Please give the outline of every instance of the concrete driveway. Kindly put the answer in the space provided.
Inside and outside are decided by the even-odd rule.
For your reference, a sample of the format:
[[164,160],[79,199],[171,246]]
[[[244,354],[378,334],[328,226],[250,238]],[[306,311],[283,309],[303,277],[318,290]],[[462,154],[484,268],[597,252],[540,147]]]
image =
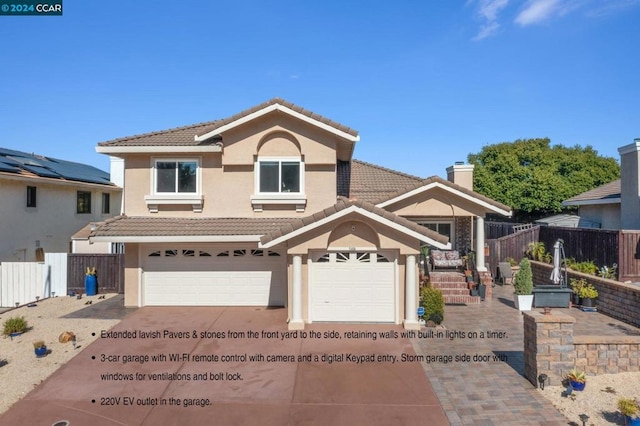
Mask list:
[[[419,362],[401,362],[401,354],[415,355],[409,340],[400,336],[401,327],[376,325],[312,324],[306,327],[307,336],[286,335],[286,309],[210,307],[175,308],[144,307],[128,316],[110,332],[136,333],[135,339],[106,333],[0,417],[0,424],[52,425],[61,420],[67,420],[70,426],[135,425],[327,425],[449,425],[446,417]],[[390,332],[389,338],[382,337],[382,332]]]

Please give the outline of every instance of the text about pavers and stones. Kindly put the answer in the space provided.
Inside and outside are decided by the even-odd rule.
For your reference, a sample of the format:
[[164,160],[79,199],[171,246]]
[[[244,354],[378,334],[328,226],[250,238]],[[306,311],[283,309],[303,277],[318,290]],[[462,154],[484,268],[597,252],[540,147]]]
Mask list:
[[[99,336],[104,339],[127,341],[136,339],[149,340],[171,339],[185,341],[214,341],[225,342],[225,346],[213,352],[199,353],[197,345],[192,352],[131,353],[127,352],[93,354],[92,358],[102,364],[99,381],[156,382],[206,382],[215,385],[241,384],[247,378],[241,370],[244,364],[255,363],[281,364],[288,363],[320,363],[330,365],[393,365],[399,363],[443,364],[508,362],[507,355],[499,352],[483,353],[430,353],[418,354],[402,352],[394,353],[377,352],[361,353],[339,350],[309,353],[289,353],[285,350],[279,353],[233,351],[233,341],[245,340],[256,341],[261,339],[273,341],[310,340],[336,341],[343,340],[365,340],[381,342],[405,339],[463,341],[509,339],[507,332],[499,330],[468,331],[428,328],[417,331],[412,330],[362,331],[326,331],[304,330],[291,331],[245,330],[208,331],[192,330],[145,330],[101,331]],[[105,406],[160,406],[203,407],[211,405],[211,400],[204,395],[193,395],[188,398],[138,397],[139,396],[105,396],[91,401]],[[135,371],[137,365],[158,365],[157,371],[149,372]],[[185,372],[181,371],[188,365],[194,365],[204,370]],[[127,366],[134,371],[123,371],[122,366]],[[389,350],[389,345],[379,348]],[[118,344],[118,348],[128,346]]]

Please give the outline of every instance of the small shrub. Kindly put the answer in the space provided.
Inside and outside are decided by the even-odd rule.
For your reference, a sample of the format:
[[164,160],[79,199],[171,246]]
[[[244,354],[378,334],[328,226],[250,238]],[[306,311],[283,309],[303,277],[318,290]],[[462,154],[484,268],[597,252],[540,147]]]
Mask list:
[[575,368],[571,370],[567,376],[567,380],[568,379],[575,382],[581,383],[585,383],[586,381],[586,373],[583,371]]
[[606,266],[601,267],[599,271],[598,270],[598,275],[603,278],[612,279],[617,279],[617,264],[614,263],[611,268],[610,268]]
[[507,259],[506,257],[506,262],[508,262],[509,263],[511,267],[513,267],[517,265],[517,261],[513,258],[512,257],[508,257]]
[[6,320],[3,325],[3,335],[9,335],[13,333],[19,333],[26,332],[28,328],[28,324],[24,317],[13,317]]
[[36,341],[33,344],[34,349],[36,349],[41,348],[46,346],[44,341],[40,340]]
[[437,325],[441,324],[443,320],[443,315],[439,313],[433,313],[429,318],[429,320],[434,322]]
[[568,265],[570,269],[587,274],[595,275],[598,270],[597,265],[592,261],[584,261],[582,262],[575,262]]
[[631,418],[635,419],[640,417],[640,402],[634,399],[628,398],[619,398],[617,405],[618,409],[622,414]]
[[520,267],[518,272],[515,277],[514,283],[515,293],[518,295],[531,295],[533,287],[533,277],[531,268],[531,264],[527,258],[523,258],[519,265]]
[[574,294],[576,294],[580,295],[580,290],[587,285],[587,281],[583,278],[578,279],[572,278],[570,280],[570,285],[572,289]]
[[420,295],[421,303],[425,310],[425,314],[424,317],[435,322],[436,324],[440,324],[443,320],[444,316],[444,298],[441,290],[430,287],[423,287]]
[[598,292],[595,287],[591,284],[587,284],[583,286],[582,286],[579,291],[579,297],[583,298],[594,299],[598,297]]
[[535,260],[543,262],[545,258],[546,250],[543,242],[531,242],[528,246],[526,253],[527,257],[532,260]]

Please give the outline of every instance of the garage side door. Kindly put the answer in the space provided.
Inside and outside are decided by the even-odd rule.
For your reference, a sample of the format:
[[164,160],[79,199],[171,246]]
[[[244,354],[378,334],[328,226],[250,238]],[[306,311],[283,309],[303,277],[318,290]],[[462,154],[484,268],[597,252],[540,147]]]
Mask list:
[[312,263],[310,270],[310,316],[312,321],[367,322],[394,322],[395,318],[396,299],[395,294],[395,264],[385,257],[375,253],[332,253],[320,258],[318,262]]

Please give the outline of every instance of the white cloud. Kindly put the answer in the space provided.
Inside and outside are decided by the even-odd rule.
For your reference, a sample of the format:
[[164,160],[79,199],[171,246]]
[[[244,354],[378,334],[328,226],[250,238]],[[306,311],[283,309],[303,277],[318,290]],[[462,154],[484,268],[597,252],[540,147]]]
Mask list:
[[478,33],[474,38],[474,40],[481,40],[497,33],[500,27],[498,20],[498,16],[501,10],[508,6],[509,0],[478,0],[478,4],[477,15],[483,22]]
[[558,13],[561,9],[562,4],[560,0],[530,0],[527,4],[524,10],[521,11],[516,18],[515,22],[523,26],[539,23],[550,18]]

